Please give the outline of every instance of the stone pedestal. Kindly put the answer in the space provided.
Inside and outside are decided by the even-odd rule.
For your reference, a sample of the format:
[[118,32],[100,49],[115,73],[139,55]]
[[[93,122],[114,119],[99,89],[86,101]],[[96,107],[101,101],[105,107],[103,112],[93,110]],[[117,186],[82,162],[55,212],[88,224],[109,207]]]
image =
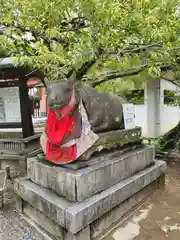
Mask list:
[[67,200],[75,202],[77,201],[79,202],[84,200],[110,187],[124,179],[143,169],[148,166],[152,165],[154,162],[154,148],[150,146],[146,146],[123,154],[119,151],[112,153],[107,154],[100,157],[94,158],[88,162],[86,167],[75,171],[61,167],[53,165],[47,162],[37,161],[37,158],[30,158],[27,163],[28,169],[28,178],[33,182],[40,186],[51,190],[60,196],[64,196]]
[[[15,137],[18,132],[15,132],[15,136],[11,133],[9,138],[0,138],[0,170],[4,170],[8,167],[10,171],[11,178],[15,178],[21,174],[26,174],[27,166],[27,158],[32,156],[36,156],[37,154],[41,152],[40,143],[40,135],[42,134],[36,134],[33,136],[25,138],[20,138],[20,134],[18,139],[14,138],[13,139],[13,135]],[[7,133],[7,137],[8,135],[10,133]]]
[[124,217],[129,212],[136,207],[164,183],[164,175],[166,171],[166,163],[161,161],[155,161],[154,156],[154,149],[150,146],[143,146],[143,147],[121,154],[117,152],[116,154],[109,153],[100,158],[93,158],[86,167],[78,170],[67,169],[62,167],[54,166],[46,162],[40,161],[36,158],[32,158],[28,159],[27,178],[16,179],[14,188],[18,196],[18,210],[29,218],[41,228],[48,232],[52,239],[67,240],[86,240],[97,239]]

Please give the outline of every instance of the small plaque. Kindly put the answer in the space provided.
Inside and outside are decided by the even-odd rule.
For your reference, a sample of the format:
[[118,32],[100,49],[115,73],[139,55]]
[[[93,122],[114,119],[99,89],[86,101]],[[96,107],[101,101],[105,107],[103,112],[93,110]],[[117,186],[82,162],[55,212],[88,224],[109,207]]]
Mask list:
[[130,129],[135,128],[135,112],[134,105],[132,104],[125,104],[121,105],[123,106],[123,115],[124,119],[125,129]]

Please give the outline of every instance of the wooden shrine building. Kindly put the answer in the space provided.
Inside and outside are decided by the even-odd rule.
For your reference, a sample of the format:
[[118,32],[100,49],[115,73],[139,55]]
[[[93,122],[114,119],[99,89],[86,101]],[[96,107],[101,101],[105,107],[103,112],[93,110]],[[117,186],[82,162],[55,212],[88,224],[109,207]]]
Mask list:
[[26,138],[34,135],[34,132],[32,120],[30,105],[28,90],[28,85],[27,83],[29,78],[35,77],[40,79],[42,82],[44,86],[46,86],[43,74],[39,71],[33,71],[29,68],[22,65],[15,65],[15,59],[13,58],[1,58],[0,61],[0,88],[14,87],[18,87],[19,89],[20,110],[21,114],[21,122],[1,122],[0,125],[0,129],[5,128],[22,128],[22,134],[23,138]]

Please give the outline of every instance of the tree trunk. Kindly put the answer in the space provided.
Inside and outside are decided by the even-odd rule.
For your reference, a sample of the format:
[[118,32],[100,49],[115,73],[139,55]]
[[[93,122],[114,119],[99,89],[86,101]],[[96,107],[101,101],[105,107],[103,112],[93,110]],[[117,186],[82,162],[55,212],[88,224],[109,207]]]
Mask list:
[[156,147],[156,156],[160,157],[164,157],[170,154],[174,149],[179,148],[180,134],[180,120],[179,123],[173,128],[163,135],[158,142],[157,146]]

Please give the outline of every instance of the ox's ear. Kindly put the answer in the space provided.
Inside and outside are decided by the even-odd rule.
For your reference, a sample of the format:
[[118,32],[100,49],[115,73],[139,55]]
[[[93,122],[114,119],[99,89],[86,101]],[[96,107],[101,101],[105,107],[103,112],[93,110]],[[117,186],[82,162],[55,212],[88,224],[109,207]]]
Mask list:
[[76,72],[74,70],[73,72],[69,78],[68,77],[68,82],[71,84],[75,84],[76,80]]
[[45,77],[42,81],[45,87],[48,88],[49,88],[49,82],[47,78]]

